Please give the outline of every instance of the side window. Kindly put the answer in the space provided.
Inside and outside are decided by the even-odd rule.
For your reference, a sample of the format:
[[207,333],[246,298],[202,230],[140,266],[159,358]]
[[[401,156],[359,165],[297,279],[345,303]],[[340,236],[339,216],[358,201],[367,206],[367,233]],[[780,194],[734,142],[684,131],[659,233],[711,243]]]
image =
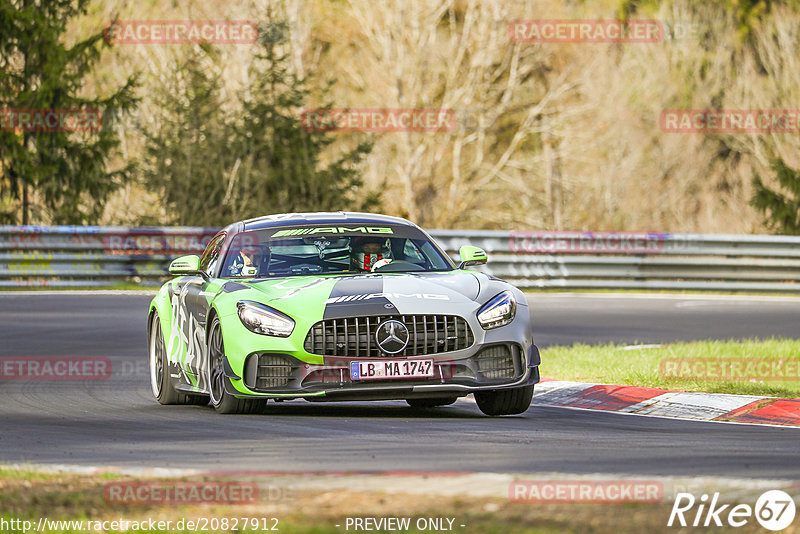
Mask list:
[[212,275],[216,268],[219,258],[221,249],[225,239],[225,233],[218,234],[210,241],[201,257],[199,266],[201,270],[210,275]]
[[420,243],[420,250],[428,259],[432,268],[438,270],[448,270],[453,269],[447,263],[446,261],[431,242],[426,240],[417,242]]
[[405,243],[404,250],[404,255],[406,260],[412,260],[424,262],[426,259],[411,239],[407,239]]

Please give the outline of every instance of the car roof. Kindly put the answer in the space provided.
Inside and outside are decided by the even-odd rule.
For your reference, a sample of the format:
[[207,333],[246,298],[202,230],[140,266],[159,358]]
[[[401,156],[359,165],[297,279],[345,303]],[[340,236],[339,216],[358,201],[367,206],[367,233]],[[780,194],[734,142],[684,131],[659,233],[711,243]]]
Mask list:
[[406,226],[417,228],[417,226],[406,219],[385,215],[356,212],[313,212],[309,213],[295,213],[268,215],[243,221],[243,231],[248,231],[276,227],[304,225],[337,224],[386,224]]

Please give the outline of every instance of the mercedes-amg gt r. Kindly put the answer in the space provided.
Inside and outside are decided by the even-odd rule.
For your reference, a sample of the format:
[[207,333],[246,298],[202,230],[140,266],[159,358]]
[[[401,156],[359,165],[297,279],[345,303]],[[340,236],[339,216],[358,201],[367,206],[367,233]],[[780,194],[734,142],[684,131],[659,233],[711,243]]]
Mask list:
[[150,376],[153,395],[162,404],[208,404],[223,413],[254,413],[262,410],[267,399],[320,401],[405,399],[411,407],[424,408],[452,404],[459,397],[473,394],[479,408],[487,415],[520,414],[528,409],[539,373],[540,354],[533,342],[530,315],[524,295],[509,283],[470,268],[488,261],[483,249],[463,245],[458,266],[423,229],[402,218],[342,212],[274,215],[233,223],[214,235],[201,256],[184,256],[173,260],[168,269],[175,278],[164,284],[150,304],[148,319]]

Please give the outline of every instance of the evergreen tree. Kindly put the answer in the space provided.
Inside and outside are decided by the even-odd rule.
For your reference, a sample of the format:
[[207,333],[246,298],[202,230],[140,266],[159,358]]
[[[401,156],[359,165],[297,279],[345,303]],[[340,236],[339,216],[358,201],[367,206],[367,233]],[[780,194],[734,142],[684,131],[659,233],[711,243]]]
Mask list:
[[250,69],[250,76],[255,82],[242,93],[238,103],[225,111],[221,97],[219,76],[211,66],[203,66],[203,58],[197,54],[175,71],[175,77],[158,97],[159,126],[151,132],[143,132],[147,139],[145,173],[148,184],[162,195],[170,215],[169,223],[210,226],[218,226],[233,221],[277,212],[338,210],[342,209],[369,210],[379,206],[379,194],[366,191],[357,166],[372,147],[364,142],[323,167],[320,162],[322,152],[332,142],[331,133],[309,131],[303,128],[301,116],[308,93],[305,82],[288,70],[288,57],[279,51],[286,38],[287,26],[283,23],[262,25],[257,51]]
[[756,176],[753,181],[755,193],[751,204],[767,217],[767,224],[781,234],[800,235],[800,172],[789,167],[779,157],[772,161],[771,169],[775,172],[779,186],[779,190],[772,190],[763,183],[760,176]]
[[86,78],[91,75],[105,45],[102,30],[70,46],[64,45],[63,36],[70,20],[86,13],[88,0],[0,0],[0,111],[3,121],[0,131],[0,198],[10,199],[10,208],[0,215],[4,223],[48,222],[58,224],[80,224],[94,222],[101,216],[106,198],[130,173],[130,166],[111,172],[107,170],[108,160],[120,142],[114,128],[103,127],[101,118],[73,131],[65,131],[61,122],[51,131],[40,131],[35,128],[22,127],[15,116],[16,110],[82,110],[87,113],[126,112],[134,106],[135,77],[130,77],[122,87],[109,96],[93,98],[80,97]]
[[369,144],[361,144],[324,168],[319,170],[319,154],[332,142],[331,133],[306,130],[299,119],[308,93],[304,81],[299,79],[287,68],[288,58],[281,50],[288,31],[286,23],[262,24],[259,41],[261,47],[252,64],[250,78],[256,80],[243,103],[242,121],[237,124],[239,151],[244,156],[241,174],[245,182],[259,184],[249,194],[249,211],[254,214],[276,212],[303,211],[324,211],[344,209],[367,210],[374,209],[380,204],[377,193],[364,193],[362,182],[356,166],[371,149]]
[[162,198],[167,211],[165,223],[183,225],[222,226],[235,218],[235,207],[231,201],[232,192],[227,189],[228,177],[236,172],[235,155],[230,146],[232,131],[227,115],[223,110],[220,92],[221,82],[213,67],[205,65],[201,54],[196,53],[172,70],[170,78],[155,96],[155,119],[141,129],[146,140],[144,155],[144,177],[146,184]]

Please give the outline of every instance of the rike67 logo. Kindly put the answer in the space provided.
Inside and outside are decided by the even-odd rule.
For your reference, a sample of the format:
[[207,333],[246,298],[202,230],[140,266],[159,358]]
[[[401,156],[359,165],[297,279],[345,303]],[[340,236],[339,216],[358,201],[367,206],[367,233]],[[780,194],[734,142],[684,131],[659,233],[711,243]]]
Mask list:
[[714,493],[709,500],[709,494],[702,494],[698,500],[690,493],[677,493],[667,526],[685,526],[701,527],[718,526],[741,527],[748,524],[754,518],[760,526],[768,530],[777,531],[785,529],[793,522],[796,512],[795,502],[789,494],[780,490],[770,490],[760,495],[753,508],[747,504],[719,504],[719,493]]

